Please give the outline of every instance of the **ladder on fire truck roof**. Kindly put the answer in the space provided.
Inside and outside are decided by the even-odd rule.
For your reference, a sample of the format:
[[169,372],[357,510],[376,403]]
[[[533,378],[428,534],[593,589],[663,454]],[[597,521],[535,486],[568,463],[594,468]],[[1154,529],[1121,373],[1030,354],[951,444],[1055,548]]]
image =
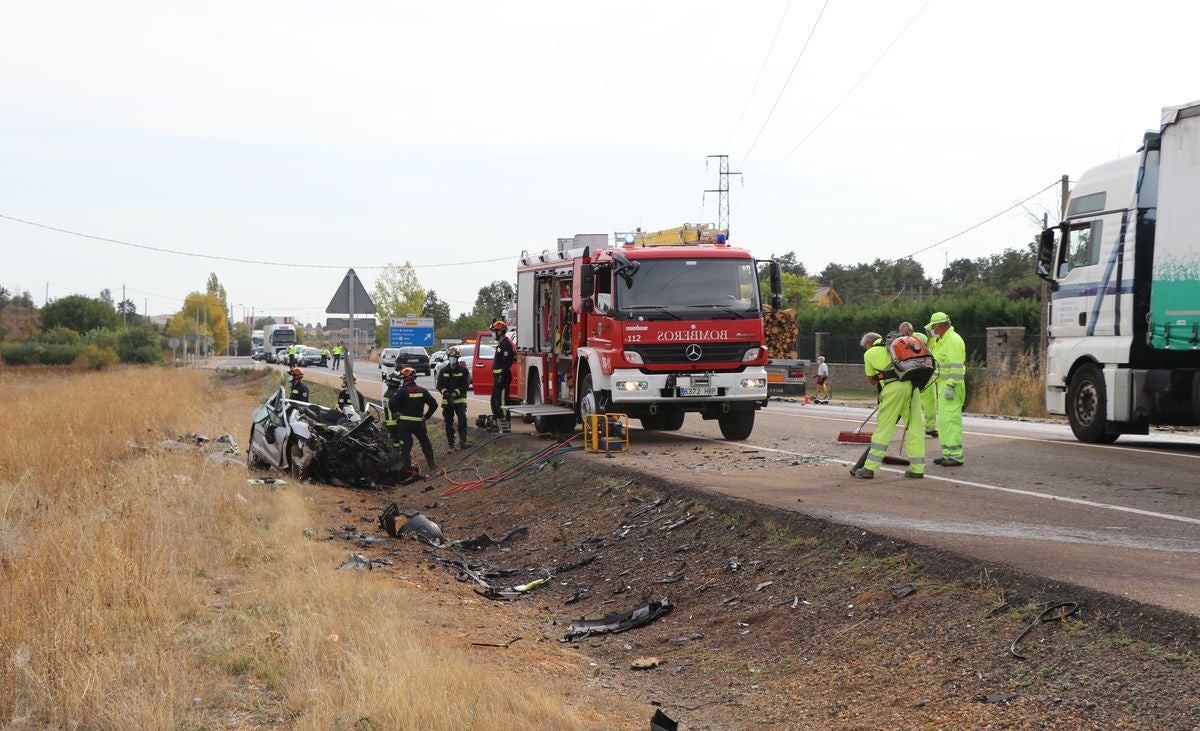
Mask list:
[[644,247],[672,245],[705,244],[722,244],[726,242],[728,232],[717,229],[713,224],[686,224],[682,226],[658,231],[644,232],[640,228],[632,232],[617,232],[615,236],[617,245]]

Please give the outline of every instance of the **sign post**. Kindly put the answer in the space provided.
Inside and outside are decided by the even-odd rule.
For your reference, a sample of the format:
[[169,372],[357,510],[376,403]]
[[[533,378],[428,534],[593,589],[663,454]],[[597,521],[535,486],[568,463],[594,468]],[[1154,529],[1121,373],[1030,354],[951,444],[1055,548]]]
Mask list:
[[348,327],[351,337],[350,351],[345,362],[345,379],[351,404],[357,409],[358,397],[354,381],[353,360],[355,341],[354,314],[375,314],[376,309],[368,294],[353,269],[349,269],[326,309],[326,314],[348,314]]

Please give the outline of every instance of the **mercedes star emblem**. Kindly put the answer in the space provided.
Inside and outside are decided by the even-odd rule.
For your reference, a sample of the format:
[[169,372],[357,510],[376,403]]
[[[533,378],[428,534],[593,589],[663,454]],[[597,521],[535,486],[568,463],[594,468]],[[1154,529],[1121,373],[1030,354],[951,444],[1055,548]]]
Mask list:
[[698,361],[702,356],[702,348],[697,344],[692,343],[685,348],[684,354],[689,361]]

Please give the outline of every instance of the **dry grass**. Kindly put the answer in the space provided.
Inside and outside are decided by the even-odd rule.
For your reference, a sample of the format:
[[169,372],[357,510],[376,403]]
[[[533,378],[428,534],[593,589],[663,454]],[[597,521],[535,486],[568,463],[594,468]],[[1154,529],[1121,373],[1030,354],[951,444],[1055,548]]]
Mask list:
[[164,369],[125,369],[105,373],[5,377],[0,402],[7,423],[0,433],[0,609],[0,727],[196,729],[219,727],[501,729],[578,727],[584,698],[569,700],[565,685],[541,683],[513,673],[485,672],[461,644],[451,646],[429,631],[429,611],[411,591],[375,576],[333,570],[344,556],[343,548],[304,538],[304,529],[320,527],[302,488],[266,489],[246,484],[243,469],[213,465],[198,453],[130,449],[129,438],[152,446],[167,435],[190,431],[246,437],[248,397],[220,391],[206,375]]
[[992,376],[982,369],[974,370],[982,376],[971,379],[968,384],[968,402],[965,407],[969,412],[999,415],[1026,417],[1049,417],[1045,407],[1045,387],[1035,359],[1025,353],[1018,360],[1012,373],[1004,376]]

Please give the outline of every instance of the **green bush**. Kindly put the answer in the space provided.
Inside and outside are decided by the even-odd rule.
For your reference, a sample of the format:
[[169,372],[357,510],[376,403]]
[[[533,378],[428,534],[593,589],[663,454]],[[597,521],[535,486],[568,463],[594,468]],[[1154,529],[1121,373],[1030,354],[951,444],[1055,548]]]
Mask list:
[[945,312],[951,317],[957,332],[984,332],[987,327],[1004,326],[1024,326],[1028,335],[1040,332],[1040,302],[1036,299],[1010,300],[1002,294],[980,292],[968,297],[941,297],[921,302],[900,302],[884,305],[861,306],[847,305],[831,308],[802,308],[797,313],[797,322],[802,335],[818,332],[828,332],[835,336],[857,336],[869,331],[885,332],[884,328],[895,328],[901,321],[910,321],[918,331],[927,323],[930,315],[937,311]]
[[103,348],[96,345],[85,345],[74,362],[75,367],[85,370],[103,370],[118,364],[119,358],[115,350],[108,348]]
[[84,334],[82,340],[83,344],[88,345],[94,345],[102,349],[116,350],[119,335],[118,331],[105,327],[100,328],[93,328]]
[[120,333],[116,340],[116,351],[122,363],[139,363],[160,364],[162,359],[162,352],[159,334],[147,328],[131,328]]
[[63,345],[47,344],[30,342],[15,344],[0,344],[0,356],[7,365],[14,366],[39,365],[72,365],[85,347],[81,345]]
[[80,343],[81,337],[79,333],[72,329],[61,325],[57,325],[52,328],[42,333],[39,339],[43,343],[59,345],[74,345]]

